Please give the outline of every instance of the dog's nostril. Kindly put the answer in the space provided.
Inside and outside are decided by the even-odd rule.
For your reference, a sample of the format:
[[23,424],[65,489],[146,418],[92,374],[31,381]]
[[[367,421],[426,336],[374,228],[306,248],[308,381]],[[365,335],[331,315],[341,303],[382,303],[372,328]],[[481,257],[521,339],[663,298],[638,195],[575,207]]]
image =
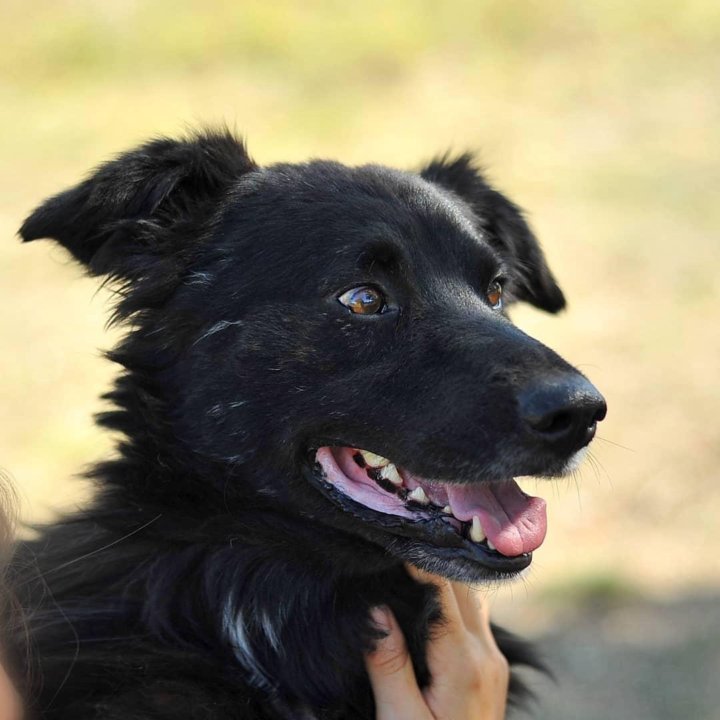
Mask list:
[[549,414],[545,416],[526,418],[527,422],[536,431],[549,434],[554,434],[566,431],[570,426],[572,422],[570,414],[566,412],[560,411],[560,412]]

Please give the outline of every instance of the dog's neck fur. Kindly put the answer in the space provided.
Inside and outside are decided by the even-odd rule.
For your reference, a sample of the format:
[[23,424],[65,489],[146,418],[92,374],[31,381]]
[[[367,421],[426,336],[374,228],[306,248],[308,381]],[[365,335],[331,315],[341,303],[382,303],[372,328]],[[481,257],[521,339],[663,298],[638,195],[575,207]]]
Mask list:
[[[323,554],[322,548],[335,543],[337,532],[322,529],[299,545],[294,520],[281,516],[253,523],[252,518],[215,518],[215,537],[209,541],[169,539],[162,515],[156,514],[148,521],[124,525],[118,513],[109,514],[100,506],[72,522],[72,534],[85,536],[70,561],[73,572],[53,577],[52,556],[43,553],[42,582],[51,588],[53,602],[38,610],[33,622],[45,672],[57,663],[57,673],[72,670],[67,687],[82,681],[83,666],[72,669],[63,651],[53,658],[58,649],[57,635],[79,638],[86,662],[102,664],[119,681],[131,681],[134,672],[123,656],[137,636],[152,638],[153,652],[170,657],[177,653],[200,654],[218,665],[218,673],[241,696],[246,685],[286,707],[323,708],[333,718],[348,700],[366,706],[371,695],[364,678],[362,650],[369,648],[377,635],[368,619],[371,606],[389,603],[406,629],[409,643],[427,680],[423,651],[430,613],[437,613],[432,589],[419,587],[398,564],[390,565],[368,546],[366,558],[357,558],[357,565],[384,567],[360,578],[358,571]],[[44,538],[45,543],[60,546],[69,527],[58,527]],[[226,540],[218,543],[221,522],[226,525]],[[88,598],[88,607],[77,606],[77,597]],[[104,648],[97,638],[112,639]],[[58,561],[68,557],[58,549]],[[46,649],[43,636],[50,638]]]

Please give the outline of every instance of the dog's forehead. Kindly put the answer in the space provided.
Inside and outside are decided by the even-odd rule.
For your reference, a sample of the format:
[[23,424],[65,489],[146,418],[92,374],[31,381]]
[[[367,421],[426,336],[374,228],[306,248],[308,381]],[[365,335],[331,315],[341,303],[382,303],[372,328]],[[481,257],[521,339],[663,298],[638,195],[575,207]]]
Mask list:
[[352,259],[361,245],[385,240],[395,245],[407,259],[441,255],[464,264],[470,258],[495,264],[498,258],[484,236],[481,225],[468,205],[455,194],[413,173],[377,165],[350,167],[331,161],[315,161],[302,164],[280,164],[261,169],[242,179],[229,199],[225,215],[225,229],[234,224],[233,235],[265,235],[267,242],[273,242],[273,236],[293,237],[297,249],[333,252],[336,257],[345,255]]

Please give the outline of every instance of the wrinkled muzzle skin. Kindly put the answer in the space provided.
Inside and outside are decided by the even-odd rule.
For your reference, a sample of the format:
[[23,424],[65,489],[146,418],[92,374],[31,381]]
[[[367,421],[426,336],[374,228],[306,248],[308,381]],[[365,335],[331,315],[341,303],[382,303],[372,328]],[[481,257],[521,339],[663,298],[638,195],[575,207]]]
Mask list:
[[[514,302],[528,302],[547,312],[558,312],[566,301],[518,207],[489,186],[469,155],[439,159],[415,173],[371,165],[353,168],[326,161],[260,167],[229,133],[210,131],[182,140],[156,139],[111,161],[76,186],[45,201],[20,228],[23,241],[51,237],[118,292],[114,321],[127,323],[127,336],[108,356],[123,368],[99,422],[119,436],[118,455],[92,470],[98,493],[81,512],[51,525],[19,549],[17,571],[42,686],[36,704],[46,718],[157,719],[202,714],[212,720],[236,717],[240,706],[249,718],[375,718],[374,706],[362,655],[379,637],[370,620],[370,608],[387,604],[399,619],[421,687],[430,682],[425,650],[433,627],[442,617],[433,586],[414,581],[404,567],[408,562],[446,577],[475,583],[511,577],[527,567],[545,535],[544,502],[524,494],[512,479],[526,474],[552,478],[574,467],[606,412],[603,398],[583,376],[551,350],[514,327],[507,314]],[[525,644],[496,628],[496,636],[511,664],[538,664]]]

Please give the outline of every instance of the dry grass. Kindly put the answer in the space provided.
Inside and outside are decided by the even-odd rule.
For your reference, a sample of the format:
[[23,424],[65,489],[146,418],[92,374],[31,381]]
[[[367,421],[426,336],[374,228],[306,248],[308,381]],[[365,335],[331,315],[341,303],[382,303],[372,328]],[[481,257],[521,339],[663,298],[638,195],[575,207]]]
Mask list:
[[611,411],[593,451],[594,460],[575,481],[542,490],[550,502],[550,535],[525,586],[531,595],[560,580],[609,575],[647,590],[669,591],[719,581],[717,512],[720,507],[720,386],[718,165],[720,6],[709,2],[570,3],[556,0],[541,3],[396,1],[392,3],[283,2],[265,3],[5,0],[0,11],[5,36],[0,51],[0,301],[3,338],[0,419],[0,465],[16,479],[26,517],[40,518],[78,501],[83,489],[70,479],[89,461],[109,452],[109,442],[92,427],[91,415],[113,372],[96,351],[112,342],[102,328],[108,300],[57,249],[42,243],[22,248],[13,235],[26,213],[42,198],[79,178],[92,164],[149,135],[180,132],[189,124],[224,121],[246,135],[259,162],[330,155],[351,163],[370,160],[410,167],[446,148],[480,148],[495,180],[527,208],[572,304],[561,319],[519,310],[516,321],[581,366],[607,395]]

